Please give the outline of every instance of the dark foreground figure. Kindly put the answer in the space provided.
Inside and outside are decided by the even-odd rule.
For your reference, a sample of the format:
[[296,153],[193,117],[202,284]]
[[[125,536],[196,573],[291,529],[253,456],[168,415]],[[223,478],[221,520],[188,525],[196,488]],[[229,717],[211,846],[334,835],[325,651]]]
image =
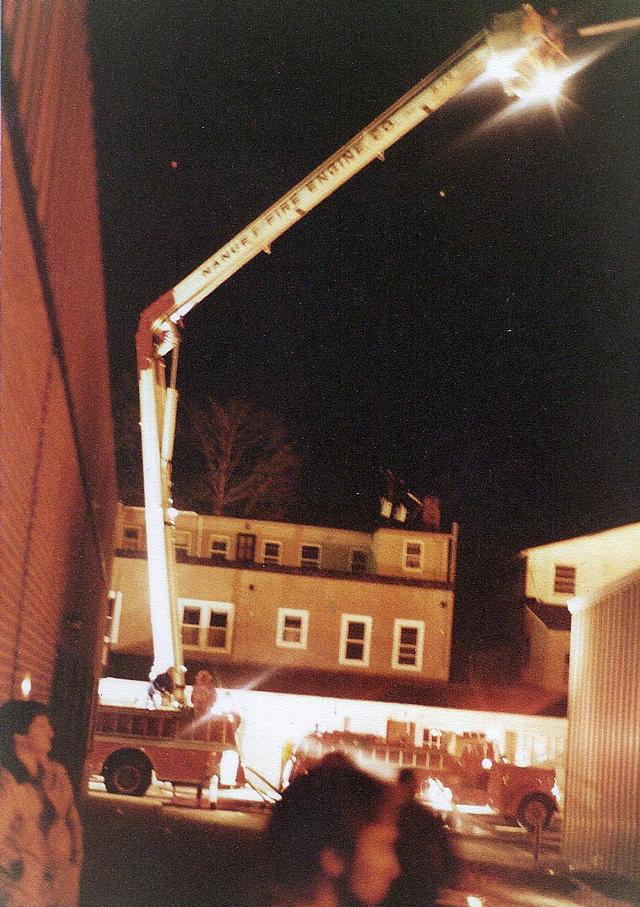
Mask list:
[[442,819],[436,814],[416,800],[418,789],[417,777],[411,769],[401,770],[398,780],[400,803],[398,811],[398,836],[396,847],[401,873],[393,882],[384,907],[434,907],[441,889],[454,886],[459,876],[458,861]]
[[392,791],[389,786],[360,771],[348,759],[327,757],[306,774],[298,776],[284,792],[281,800],[274,807],[263,840],[266,903],[274,907],[378,907],[388,893],[390,884],[400,871],[395,851],[397,829]]

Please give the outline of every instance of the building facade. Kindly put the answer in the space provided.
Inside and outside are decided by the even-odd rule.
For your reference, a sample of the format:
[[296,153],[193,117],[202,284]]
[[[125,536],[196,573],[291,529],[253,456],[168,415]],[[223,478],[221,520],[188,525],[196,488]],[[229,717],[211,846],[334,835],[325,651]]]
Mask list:
[[598,589],[614,581],[640,566],[640,522],[599,532],[522,550],[519,556],[520,597],[524,597],[525,607],[523,619],[526,651],[526,663],[523,677],[526,681],[549,689],[566,690],[568,685],[570,648],[571,617],[567,605],[574,596],[591,596]]
[[12,697],[36,698],[52,704],[60,751],[74,775],[82,769],[99,666],[99,640],[102,634],[110,579],[116,494],[90,78],[84,3],[6,1],[2,8],[3,42],[2,125],[2,247],[0,429],[0,570],[2,598],[0,613],[0,702]]
[[[419,680],[448,680],[449,672],[457,545],[457,525],[447,532],[424,528],[384,527],[368,532],[180,512],[176,521],[177,583],[186,669],[206,664],[218,670],[228,664],[253,666],[265,670],[282,667],[354,674],[388,675]],[[120,507],[117,522],[117,548],[112,577],[113,620],[111,634],[111,657],[123,661],[128,656],[146,656],[147,672],[151,665],[151,641],[143,508]]]
[[640,702],[640,572],[636,570],[595,593],[574,598],[570,604],[573,620],[571,639],[571,665],[569,691],[569,717],[565,823],[563,849],[565,859],[574,869],[597,876],[611,876],[632,882],[632,886],[617,886],[624,903],[637,903],[640,891]]

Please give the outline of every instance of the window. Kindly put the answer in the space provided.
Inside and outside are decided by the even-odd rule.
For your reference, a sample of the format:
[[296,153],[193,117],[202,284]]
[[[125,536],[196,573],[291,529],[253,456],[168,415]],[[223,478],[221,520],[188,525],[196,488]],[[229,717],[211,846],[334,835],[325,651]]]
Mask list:
[[207,631],[206,642],[206,647],[227,650],[227,642],[229,615],[226,610],[218,610],[212,609],[209,614],[209,619]]
[[238,561],[245,562],[254,562],[255,556],[255,550],[256,536],[253,534],[239,533],[237,537],[236,552],[236,557]]
[[372,628],[372,618],[369,616],[342,614],[339,659],[340,664],[349,665],[358,665],[367,667],[369,663]]
[[184,646],[196,647],[219,651],[230,652],[232,641],[234,610],[233,604],[224,602],[207,602],[195,600],[180,600],[179,603],[182,607],[182,641]]
[[420,541],[405,541],[404,546],[404,568],[408,570],[422,570],[423,566],[423,543]]
[[263,545],[263,562],[266,564],[280,564],[281,554],[281,543],[279,542],[265,541]]
[[555,570],[553,591],[556,593],[575,594],[576,582],[576,569],[574,566],[556,565]]
[[129,550],[138,550],[140,546],[141,532],[140,527],[125,526],[123,529],[123,548]]
[[394,624],[392,659],[392,667],[396,669],[420,671],[422,668],[425,624],[421,621],[402,619],[395,619]]
[[306,649],[307,645],[308,625],[309,613],[305,610],[301,610],[285,608],[279,608],[278,612],[276,638],[276,645],[280,647]]
[[112,644],[117,643],[118,639],[120,618],[122,605],[122,592],[109,591],[108,600],[104,639],[105,644]]
[[210,556],[212,560],[219,561],[224,561],[228,559],[229,539],[221,536],[212,536],[210,542]]
[[300,568],[310,570],[319,569],[320,565],[320,547],[316,545],[301,545],[300,564]]
[[122,604],[122,592],[118,592],[110,591],[108,595],[107,610],[105,622],[102,648],[101,655],[101,662],[103,666],[107,666],[110,646],[118,642],[119,627]]
[[186,555],[190,555],[191,537],[191,533],[184,531],[175,531],[174,536],[175,551],[183,551]]
[[200,635],[199,631],[201,615],[200,607],[185,606],[182,618],[182,641],[184,646],[195,646],[199,645],[199,641]]
[[353,549],[351,553],[351,573],[359,575],[366,573],[367,563],[367,552],[365,551]]

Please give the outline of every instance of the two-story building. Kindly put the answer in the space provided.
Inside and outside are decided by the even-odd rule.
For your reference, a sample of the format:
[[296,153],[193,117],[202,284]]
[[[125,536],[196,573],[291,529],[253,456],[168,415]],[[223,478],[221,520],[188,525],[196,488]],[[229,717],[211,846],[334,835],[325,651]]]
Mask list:
[[[487,685],[449,683],[449,672],[456,569],[457,524],[443,531],[427,506],[419,525],[388,522],[368,532],[317,526],[181,512],[176,517],[177,587],[187,685],[192,684],[196,671],[205,666],[216,675],[220,700],[241,712],[243,760],[276,783],[281,769],[281,754],[289,744],[315,728],[384,734],[399,723],[420,746],[439,729],[488,734],[518,764],[548,765],[562,772],[566,721],[544,715],[552,701],[548,693],[530,685]],[[148,588],[144,515],[142,508],[119,507],[111,599],[108,660],[100,692],[106,701],[141,705],[147,701],[146,684],[153,661]]]
[[[283,668],[347,675],[383,675],[427,681],[448,681],[455,585],[457,524],[448,531],[432,528],[389,525],[367,532],[298,524],[181,512],[176,518],[177,585],[185,663],[189,673],[205,665],[226,681],[242,671],[245,676]],[[144,516],[143,508],[120,506],[116,527],[117,548],[112,577],[110,645],[110,668],[129,666],[128,676],[147,676],[152,662]]]
[[524,597],[525,666],[523,679],[532,684],[550,689],[566,690],[568,682],[571,618],[567,604],[573,597],[590,597],[599,589],[640,567],[640,522],[526,549],[519,553],[519,596]]

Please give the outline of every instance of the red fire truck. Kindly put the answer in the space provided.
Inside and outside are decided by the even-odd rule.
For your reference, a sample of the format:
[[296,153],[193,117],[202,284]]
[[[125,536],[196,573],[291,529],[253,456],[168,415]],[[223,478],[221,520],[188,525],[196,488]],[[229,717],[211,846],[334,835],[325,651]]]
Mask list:
[[98,706],[93,741],[87,764],[90,773],[103,776],[107,792],[136,796],[143,796],[149,787],[154,773],[158,780],[206,788],[214,774],[223,786],[232,787],[242,782],[242,773],[236,741],[236,732],[239,720],[235,714],[214,714],[205,720],[195,721],[191,709],[158,708],[146,709],[102,704]]
[[469,811],[484,812],[515,821],[528,830],[547,827],[558,806],[555,794],[555,773],[553,769],[517,766],[506,761],[500,754],[496,745],[479,733],[458,734],[442,733],[436,743],[418,746],[409,740],[348,732],[318,732],[306,736],[293,750],[287,773],[289,780],[305,771],[329,752],[343,752],[363,768],[390,779],[404,768],[413,768],[421,786],[421,797],[432,806],[442,812]]

